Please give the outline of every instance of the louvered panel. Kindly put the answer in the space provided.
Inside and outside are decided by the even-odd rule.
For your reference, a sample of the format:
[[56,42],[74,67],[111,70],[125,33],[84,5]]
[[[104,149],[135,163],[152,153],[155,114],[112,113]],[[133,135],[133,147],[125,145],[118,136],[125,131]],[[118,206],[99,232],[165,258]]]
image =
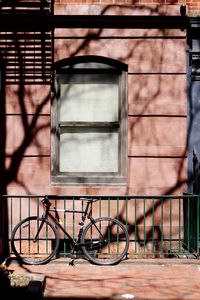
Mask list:
[[0,10],[4,13],[27,13],[42,12],[40,11],[48,13],[51,12],[52,6],[52,1],[50,0],[37,0],[33,1],[15,0],[1,0],[0,3]]
[[27,39],[22,39],[22,34],[20,33],[19,39],[17,33],[13,35],[9,34],[6,40],[6,34],[0,35],[0,58],[5,62],[6,74],[6,83],[12,83],[21,81],[26,82],[33,81],[45,83],[51,81],[51,73],[52,53],[52,49],[51,45],[52,41],[50,34],[45,34],[45,39],[43,35],[37,32],[34,40],[34,35],[32,32],[29,39],[29,33],[25,33]]
[[[51,82],[52,48],[52,38],[51,32],[25,32],[0,32],[0,60],[3,59],[5,67],[6,84],[23,82],[26,83],[41,83],[43,84]],[[29,1],[17,0],[19,1],[0,0],[0,15],[19,15],[23,14],[30,15],[37,13],[40,18],[44,14],[51,14],[52,12],[53,5],[51,0],[43,0]]]

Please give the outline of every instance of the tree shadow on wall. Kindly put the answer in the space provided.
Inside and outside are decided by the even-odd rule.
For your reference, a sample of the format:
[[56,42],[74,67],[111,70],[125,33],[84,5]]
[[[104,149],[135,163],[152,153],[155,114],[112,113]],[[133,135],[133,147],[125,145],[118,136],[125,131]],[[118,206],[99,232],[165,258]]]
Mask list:
[[[157,118],[170,118],[170,114],[172,114],[172,118],[187,119],[183,112],[178,116],[172,113],[161,113],[157,116],[152,110],[151,105],[158,100],[162,92],[163,86],[163,75],[169,76],[171,75],[175,75],[175,72],[167,72],[163,71],[163,65],[166,63],[165,58],[166,48],[165,42],[170,39],[175,40],[175,36],[171,37],[167,31],[161,29],[154,32],[154,39],[159,40],[159,35],[163,40],[160,39],[160,52],[156,53],[154,45],[149,49],[149,53],[153,53],[152,60],[149,61],[150,65],[150,71],[144,72],[139,65],[136,72],[131,75],[141,74],[144,78],[145,72],[147,76],[156,75],[157,77],[156,87],[152,85],[152,90],[150,98],[148,94],[148,101],[146,101],[145,96],[142,96],[142,92],[148,81],[145,82],[141,80],[138,84],[138,89],[133,92],[134,98],[133,100],[135,105],[143,103],[139,112],[129,112],[129,116],[133,121],[130,127],[130,143],[133,143],[136,137],[135,134],[135,128],[137,128],[139,124],[142,124],[144,117]],[[177,162],[171,171],[177,175],[172,185],[162,190],[162,195],[176,194],[182,190],[187,189],[187,185],[191,185],[193,179],[193,175],[191,171],[186,176],[185,171],[185,165],[188,154],[188,142],[190,138],[194,120],[192,115],[187,126],[187,134],[185,143],[182,147],[182,152],[178,154],[158,154],[157,159],[166,159],[177,160]],[[104,29],[87,31],[84,41],[77,45],[76,49],[70,52],[70,41],[63,42],[63,50],[65,47],[67,55],[71,56],[80,55],[87,55],[91,53],[92,45],[94,41],[97,48],[97,40],[106,40],[106,44],[101,44],[109,48],[107,45],[109,37]],[[125,62],[133,60],[137,57],[137,59],[143,62],[147,59],[145,56],[145,51],[137,55],[137,51],[143,43],[144,45],[143,49],[145,49],[145,44],[141,39],[141,37],[131,37],[134,41],[134,47],[127,47],[126,52],[115,54],[119,60]],[[152,206],[146,211],[145,215],[139,216],[134,223],[128,221],[129,232],[133,232],[133,229],[144,222],[144,219],[152,214]],[[133,159],[142,158],[156,158],[154,154],[131,155],[130,153],[129,158]],[[160,137],[156,135],[156,128],[153,123],[151,130],[154,134],[154,144],[159,145]],[[163,134],[166,144],[168,141],[170,146],[171,141],[169,137],[170,130],[164,131],[163,129]],[[167,203],[170,199],[165,199],[161,201],[158,201],[154,207],[155,213],[160,207],[162,202]],[[169,174],[166,174],[165,169],[162,170],[162,164],[160,164],[160,175],[165,182],[165,176],[169,177]],[[120,216],[120,220],[125,223],[124,215],[126,208],[126,204],[124,204],[124,208],[121,209]],[[174,99],[176,86],[172,84],[170,87],[171,98]],[[111,5],[106,7],[102,14],[105,14],[114,7],[121,7],[119,6]],[[191,92],[189,91],[188,97],[190,109],[192,111]],[[158,225],[156,232],[158,239],[161,237],[161,229]],[[147,239],[151,236],[154,229],[150,228],[148,232],[146,232]],[[150,38],[149,32],[148,30],[143,33],[143,38]],[[119,36],[113,36],[112,39],[120,39],[121,30],[119,30]],[[154,65],[155,61],[158,67],[153,75]],[[147,141],[147,147],[151,145],[150,137]],[[145,170],[147,175],[149,172],[149,180],[152,179],[148,169]],[[102,47],[100,43],[98,52],[101,52]],[[184,75],[183,71],[178,71],[179,75]],[[130,195],[130,190],[127,188],[126,194]],[[179,95],[176,95],[177,97],[176,101],[179,102]],[[154,10],[151,13],[159,12]],[[143,128],[145,132],[147,128]],[[176,132],[177,136],[180,132]],[[127,6],[128,10],[131,7]],[[187,94],[186,89],[184,94]],[[177,148],[180,146],[177,143]],[[151,8],[145,8],[151,10]],[[146,181],[148,183],[148,177]],[[184,37],[183,40],[185,44]]]
[[[26,181],[19,178],[19,170],[26,152],[33,142],[40,154],[41,147],[40,143],[37,139],[39,133],[50,126],[49,121],[41,125],[39,121],[41,115],[44,107],[49,103],[50,96],[50,92],[42,99],[39,104],[35,106],[30,114],[27,108],[25,98],[28,96],[30,103],[34,104],[34,101],[31,89],[27,90],[23,82],[18,84],[14,93],[17,98],[17,105],[19,108],[18,116],[22,125],[23,137],[15,148],[11,152],[7,152],[6,146],[10,132],[8,132],[8,122],[9,112],[7,112],[5,95],[2,95],[2,100],[0,106],[2,116],[0,122],[1,150],[1,156],[0,165],[1,173],[0,177],[1,187],[1,195],[7,195],[7,188],[10,184],[15,183],[20,186],[29,194],[30,192]],[[132,113],[127,117],[132,118],[130,133],[134,133],[135,128],[142,122],[144,116],[149,114],[151,104],[158,99],[161,92],[163,79],[162,78],[162,69],[164,57],[164,43],[168,38],[164,36],[168,35],[167,31],[159,29],[154,31],[154,38],[159,41],[160,51],[156,56],[155,49],[155,45],[151,44],[148,49],[153,55],[149,57],[150,70],[154,67],[155,59],[158,66],[159,66],[155,73],[157,77],[157,84],[148,100],[140,94],[144,84],[142,81],[138,83],[139,85],[137,89],[133,91],[133,102],[137,105],[143,103],[140,112],[136,114]],[[94,29],[87,31],[84,35],[83,39],[79,39],[78,44],[75,38],[74,45],[72,40],[63,39],[62,48],[62,53],[66,53],[66,56],[71,57],[78,55],[86,55],[91,54],[95,51],[94,42],[99,42],[99,53],[105,47],[109,38],[117,41],[121,39],[123,29],[118,30],[119,35],[114,36],[108,35],[104,29]],[[141,37],[129,36],[130,40],[134,41],[131,47],[126,47],[126,52],[120,51],[115,55],[118,60],[125,62],[137,60],[137,61],[146,62],[147,58],[141,48],[146,48],[143,39],[149,40],[149,30],[144,30]],[[187,155],[187,145],[186,145],[176,171],[176,181],[173,186],[165,190],[163,194],[169,194],[174,193],[186,184],[187,180],[182,177],[185,159]],[[2,197],[1,204],[1,213],[0,220],[3,220],[3,229],[8,228],[8,209],[6,201]],[[155,14],[162,15],[158,7],[138,6],[134,4],[134,9],[140,10],[147,9],[150,15]],[[103,10],[101,14],[106,14],[114,8],[121,10],[121,5],[107,5]],[[15,41],[15,48],[18,55],[18,59],[21,64],[21,68],[23,71],[23,61],[21,61],[21,49],[17,41]],[[142,64],[138,64],[137,71],[134,75],[143,73]],[[3,230],[2,234],[5,240],[8,240],[8,234],[7,230]],[[55,55],[59,60],[59,49],[55,48]],[[125,205],[120,214],[122,222],[125,209]],[[138,218],[136,225],[143,221],[144,216]],[[130,141],[131,144],[135,139],[135,134],[132,134]],[[8,244],[6,245],[4,253],[9,254]],[[147,211],[146,215],[152,214],[152,207]],[[133,9],[133,7],[128,5],[122,7],[129,9]],[[136,224],[130,223],[130,229]],[[159,36],[165,39],[161,40],[155,36]],[[13,129],[15,125],[13,123],[13,127],[9,128],[9,131]],[[151,72],[147,70],[146,74],[150,75]],[[134,154],[128,157],[134,159]],[[158,203],[155,210],[161,205]],[[128,188],[126,194],[130,193]],[[192,180],[192,173],[189,179]],[[190,135],[190,129],[187,134]],[[160,234],[158,228],[158,235]],[[193,122],[191,118],[190,122]]]

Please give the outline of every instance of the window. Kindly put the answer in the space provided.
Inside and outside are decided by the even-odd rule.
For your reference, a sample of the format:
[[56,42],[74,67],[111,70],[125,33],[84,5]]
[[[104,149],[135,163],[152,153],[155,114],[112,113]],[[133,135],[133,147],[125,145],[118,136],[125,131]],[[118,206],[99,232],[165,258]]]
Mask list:
[[126,171],[126,77],[127,65],[117,61],[103,57],[91,56],[82,56],[63,60],[55,64],[55,95],[53,99],[52,108],[52,182],[60,184],[106,184],[125,183]]

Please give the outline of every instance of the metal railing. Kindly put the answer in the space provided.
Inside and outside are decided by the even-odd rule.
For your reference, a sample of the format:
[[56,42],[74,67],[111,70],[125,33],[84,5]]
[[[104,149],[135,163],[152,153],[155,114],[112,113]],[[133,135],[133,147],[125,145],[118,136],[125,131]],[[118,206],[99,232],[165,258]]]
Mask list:
[[[130,238],[130,244],[128,253],[128,257],[135,258],[176,257],[199,257],[199,198],[200,196],[191,194],[186,194],[179,196],[173,196],[169,195],[163,196],[98,196],[99,201],[93,204],[93,217],[106,216],[111,216],[123,222],[128,230]],[[31,215],[42,215],[43,207],[40,201],[43,196],[3,196],[3,201],[7,207],[8,220],[8,224],[4,224],[4,231],[8,231],[8,242],[10,242],[11,233],[15,225],[24,218]],[[65,209],[82,209],[85,204],[79,198],[83,196],[55,196],[52,202],[56,208]],[[75,238],[79,228],[80,215],[64,213],[60,215],[64,227]],[[64,242],[64,236],[61,235],[60,254],[66,256],[69,252],[69,246],[67,242]]]

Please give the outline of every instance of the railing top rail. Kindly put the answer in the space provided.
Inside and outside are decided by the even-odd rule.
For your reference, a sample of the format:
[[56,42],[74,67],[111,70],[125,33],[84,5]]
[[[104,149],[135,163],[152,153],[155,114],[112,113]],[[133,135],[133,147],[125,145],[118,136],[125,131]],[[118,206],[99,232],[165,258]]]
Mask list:
[[79,200],[79,198],[90,197],[99,198],[97,199],[104,200],[113,200],[138,199],[173,199],[192,198],[199,198],[200,196],[200,195],[194,194],[185,194],[181,195],[110,195],[83,195],[2,195],[3,198],[42,198],[46,196],[48,196],[49,200],[70,200],[74,199],[75,200]]

